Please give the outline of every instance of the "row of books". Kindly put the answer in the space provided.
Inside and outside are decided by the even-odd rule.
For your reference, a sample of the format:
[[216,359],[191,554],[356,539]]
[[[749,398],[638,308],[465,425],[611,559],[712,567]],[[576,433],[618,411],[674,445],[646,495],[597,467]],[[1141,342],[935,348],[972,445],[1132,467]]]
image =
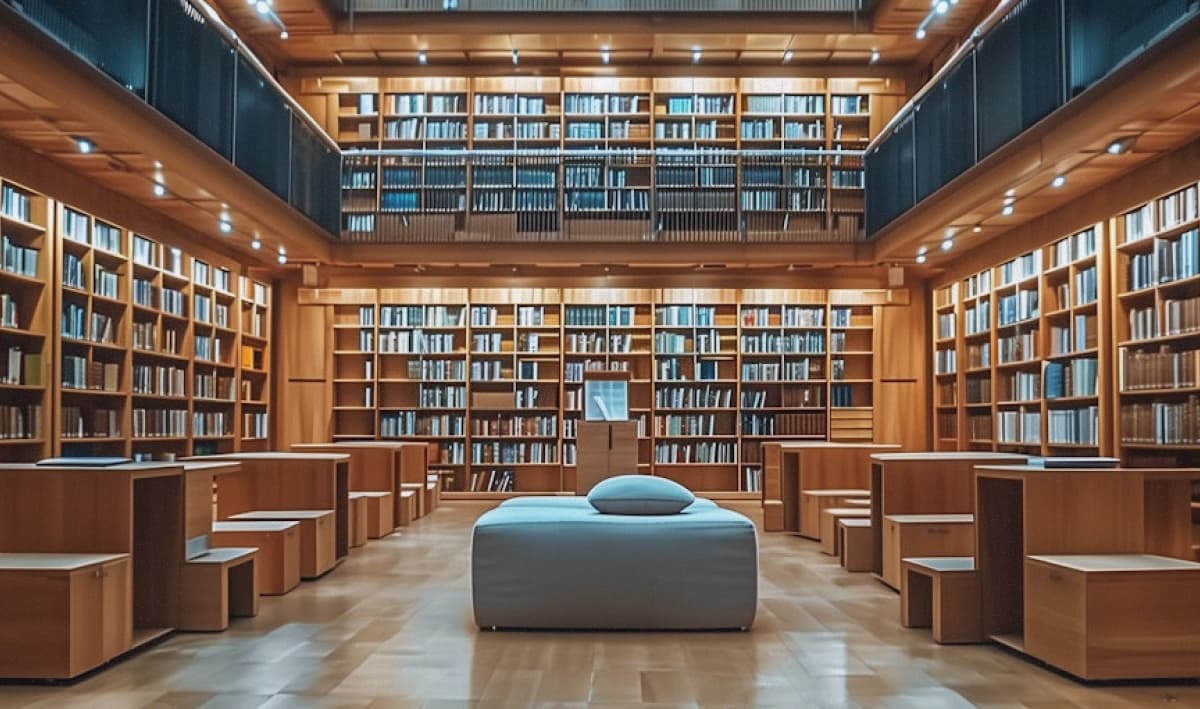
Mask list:
[[252,412],[243,412],[242,416],[243,420],[242,425],[242,438],[247,439],[264,440],[269,437],[268,417],[268,413],[264,411],[256,411]]
[[436,380],[447,381],[462,381],[465,377],[465,361],[461,359],[447,360],[434,359],[408,360],[407,367],[408,378],[430,381]]
[[1042,271],[1041,250],[1036,250],[1020,256],[1003,264],[999,268],[999,282],[1001,286],[1020,281],[1039,275]]
[[469,491],[478,492],[511,492],[515,490],[515,484],[516,472],[510,469],[490,469],[492,470],[472,471]]
[[196,360],[214,363],[224,363],[224,359],[222,351],[223,345],[223,341],[220,337],[216,337],[207,335],[194,335],[194,356]]
[[1180,445],[1200,445],[1200,396],[1193,394],[1178,402],[1124,403],[1120,409],[1122,442],[1137,444]]
[[826,417],[824,413],[805,413],[746,414],[741,417],[741,433],[745,436],[824,436],[827,429]]
[[1056,355],[1066,354],[1096,348],[1098,344],[1098,333],[1097,316],[1086,314],[1073,315],[1071,326],[1052,326],[1050,340],[1051,354]]
[[3,215],[27,222],[31,221],[31,213],[32,203],[30,195],[9,185],[3,185],[0,189],[0,211]]
[[1095,357],[1072,359],[1066,362],[1054,361],[1045,364],[1045,395],[1048,400],[1065,397],[1091,397],[1097,395],[1098,373],[1098,362]]
[[510,442],[493,441],[489,442],[471,442],[472,465],[503,464],[554,464],[558,462],[558,444],[542,442]]
[[26,404],[0,404],[0,440],[29,439],[40,439],[42,435],[41,425],[42,419],[42,405],[37,403]]
[[14,242],[9,236],[5,235],[0,238],[0,268],[7,272],[36,279],[39,272],[39,250],[34,248],[24,246]]
[[479,114],[498,114],[541,115],[547,113],[547,103],[545,97],[541,96],[502,94],[474,94],[474,113]]
[[[685,381],[689,378],[687,365],[692,361],[678,357],[664,357],[657,359],[655,371],[658,381]],[[695,361],[690,378],[701,381],[711,381],[721,379],[719,361],[714,359],[701,359]]]
[[985,270],[967,277],[965,283],[966,298],[973,298],[991,291],[992,273],[990,269]]
[[[184,368],[172,365],[158,365],[134,364],[132,368],[132,390],[134,394],[184,397],[187,393],[185,388],[186,372]],[[197,397],[206,395],[197,393]]]
[[1036,445],[1041,443],[1041,411],[998,411],[996,417],[996,437],[998,442],[1002,443]]
[[556,437],[558,433],[558,417],[554,415],[537,415],[533,416],[513,415],[489,415],[485,417],[472,417],[470,429],[472,436],[497,437],[517,436]]
[[63,285],[69,287],[81,290],[86,290],[86,285],[82,259],[77,255],[70,253],[63,253]]
[[566,334],[566,353],[577,354],[610,353],[627,354],[632,352],[632,337],[630,333],[605,335],[601,333],[587,332],[574,332]]
[[835,408],[846,407],[853,407],[866,402],[856,402],[855,389],[851,384],[831,384],[830,389],[830,405]]
[[737,462],[738,444],[733,441],[708,441],[696,443],[655,443],[655,463],[662,464],[733,464]]
[[745,111],[753,113],[823,114],[825,110],[825,96],[821,94],[786,94],[784,95],[746,95]]
[[966,403],[970,404],[982,404],[991,403],[992,399],[992,381],[990,376],[967,377],[965,384]]
[[12,385],[33,386],[33,387],[42,386],[43,364],[42,353],[26,351],[18,346],[9,346],[6,350],[4,359],[0,361],[0,383]]
[[234,419],[232,412],[222,411],[198,411],[192,413],[192,423],[193,437],[223,437],[232,435],[233,431],[232,427]]
[[466,112],[466,98],[464,94],[436,94],[411,93],[407,94],[385,94],[385,104],[391,114],[456,113]]
[[1035,360],[1038,356],[1038,330],[1005,336],[997,339],[997,353],[999,365]]
[[676,409],[691,408],[730,408],[732,404],[734,391],[732,387],[725,387],[709,385],[701,386],[667,386],[658,388],[655,392],[655,407],[660,408],[672,408]]
[[221,376],[211,373],[195,373],[194,378],[194,396],[198,398],[217,399],[234,401],[234,378],[229,376]]
[[[752,335],[742,334],[741,339],[741,345],[742,353],[757,354],[808,354],[819,355],[825,353],[825,333],[818,331],[778,334],[770,332],[763,332]],[[844,333],[834,333],[841,336],[840,343],[844,345]]]
[[[380,317],[379,322],[380,328],[433,327],[460,327],[464,321],[465,306],[456,306],[427,305],[425,306],[380,306],[379,311]],[[360,311],[360,325],[373,325],[373,310],[371,306],[364,306]]]
[[[937,315],[937,339],[946,339],[955,337],[956,333],[956,315],[951,311],[950,313],[941,313]],[[972,309],[971,316],[967,320],[967,333],[972,335],[972,322],[975,314]]]
[[60,433],[64,439],[108,438],[121,436],[121,411],[113,409],[95,408],[91,406],[84,407],[72,405],[63,405],[61,411]]
[[785,381],[789,382],[806,380],[821,379],[823,375],[822,361],[809,359],[802,360],[779,363],[743,363],[741,369],[741,381],[746,382],[776,382]]
[[957,372],[957,351],[953,349],[936,349],[934,352],[934,368],[935,374],[952,374]]
[[601,327],[605,326],[620,327],[627,327],[635,324],[635,306],[566,306],[563,323],[568,326],[590,326]]
[[22,327],[20,306],[22,302],[8,293],[0,292],[0,327],[18,329]]
[[1200,215],[1198,208],[1198,194],[1197,185],[1193,184],[1179,191],[1161,198],[1157,202],[1159,230],[1167,230],[1188,222],[1196,220]]
[[1192,229],[1171,240],[1155,239],[1152,253],[1129,255],[1129,286],[1133,291],[1200,275],[1200,231]]
[[466,408],[466,386],[456,385],[421,385],[418,394],[418,404],[422,407],[447,408]]
[[1200,350],[1173,351],[1165,346],[1159,352],[1143,352],[1123,347],[1120,353],[1119,380],[1121,392],[1144,390],[1192,388],[1200,387]]
[[75,355],[64,355],[62,359],[62,374],[61,381],[63,388],[111,391],[115,392],[119,390],[121,364],[115,362],[91,361],[84,357]]
[[676,332],[655,332],[654,337],[654,348],[657,353],[672,354],[684,354],[693,353],[714,354],[722,351],[720,333],[714,328],[707,331],[698,331],[692,336]]
[[668,436],[734,435],[733,422],[724,418],[720,420],[722,426],[718,427],[718,417],[714,414],[668,414],[654,417],[654,433],[655,437]]
[[716,308],[712,306],[671,305],[655,308],[655,326],[687,326],[710,327],[716,326]]
[[1098,406],[1094,405],[1076,409],[1050,409],[1047,413],[1047,439],[1050,444],[1079,445],[1097,446],[1099,437]]
[[173,328],[164,323],[161,327],[153,321],[135,321],[132,326],[133,348],[139,350],[167,354],[178,355],[180,334],[182,330]]
[[1033,401],[1041,398],[1041,374],[1037,372],[1016,372],[999,379],[1000,389],[998,396],[1001,401]]
[[390,411],[382,414],[380,419],[381,435],[388,437],[413,436],[465,436],[464,416],[460,414],[425,414],[415,411]]
[[1095,228],[1090,228],[1055,242],[1051,247],[1051,267],[1058,267],[1094,255],[1097,250],[1097,240]]
[[980,343],[967,344],[967,369],[975,369],[987,367],[991,366],[991,349],[989,341]]
[[649,108],[643,104],[648,104],[648,97],[643,95],[617,94],[576,94],[568,93],[563,96],[563,105],[564,113],[594,115],[638,113]]
[[[457,352],[454,332],[441,332],[427,333],[420,328],[409,331],[401,330],[379,332],[379,349],[380,353],[401,354],[432,354]],[[373,344],[373,334],[369,331],[361,331],[360,336],[360,350],[368,352],[374,351]]]
[[740,486],[740,490],[748,492],[762,492],[762,470],[754,466],[744,466],[741,471]]
[[142,408],[133,408],[132,413],[132,435],[136,438],[181,437],[187,436],[188,411],[184,409]]
[[1002,296],[997,300],[998,316],[998,323],[1001,327],[1038,317],[1039,313],[1039,295],[1037,290],[1018,290],[1016,293]]

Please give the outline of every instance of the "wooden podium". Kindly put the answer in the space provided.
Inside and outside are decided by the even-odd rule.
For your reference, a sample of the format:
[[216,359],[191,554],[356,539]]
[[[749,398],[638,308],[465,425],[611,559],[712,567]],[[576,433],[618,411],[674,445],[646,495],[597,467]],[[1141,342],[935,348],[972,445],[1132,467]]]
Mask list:
[[599,482],[613,476],[636,473],[638,469],[637,421],[579,421],[577,434],[577,457],[576,494],[585,495]]

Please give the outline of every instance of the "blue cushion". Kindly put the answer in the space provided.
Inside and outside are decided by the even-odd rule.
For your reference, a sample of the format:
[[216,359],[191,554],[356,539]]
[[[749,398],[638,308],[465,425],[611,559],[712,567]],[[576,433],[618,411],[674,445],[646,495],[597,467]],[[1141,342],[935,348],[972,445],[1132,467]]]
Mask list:
[[623,475],[604,480],[594,486],[587,497],[589,503],[600,513],[623,515],[675,515],[695,501],[693,493],[683,486],[669,479],[647,475]]

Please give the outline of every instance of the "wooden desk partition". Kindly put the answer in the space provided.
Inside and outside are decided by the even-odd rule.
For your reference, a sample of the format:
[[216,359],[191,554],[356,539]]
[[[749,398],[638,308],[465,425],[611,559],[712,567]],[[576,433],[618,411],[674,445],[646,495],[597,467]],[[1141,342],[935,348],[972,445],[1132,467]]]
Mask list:
[[970,514],[974,512],[974,466],[990,464],[1024,464],[1028,457],[1014,453],[968,452],[906,452],[874,454],[870,456],[871,528],[873,555],[873,573],[879,576],[883,574],[883,517],[890,515],[934,514]]
[[306,453],[264,452],[260,453],[235,453],[187,459],[208,462],[220,461],[241,463],[242,471],[220,476],[217,480],[217,518],[223,521],[243,512],[279,510],[330,510],[335,512],[335,553],[338,560],[349,554],[349,455],[336,453]]
[[181,571],[184,558],[184,489],[183,466],[177,463],[135,463],[106,467],[55,467],[26,464],[0,464],[0,552],[91,554],[131,554],[133,582],[132,647],[138,647],[178,627]]
[[185,478],[184,490],[185,526],[185,539],[188,555],[202,551],[210,545],[208,539],[212,532],[214,519],[213,500],[216,476],[220,475],[241,472],[241,464],[233,461],[215,461],[209,462],[192,460],[182,461]]
[[1023,466],[976,466],[976,564],[979,575],[984,636],[1025,653],[1026,557],[1032,555],[1117,554],[1153,554],[1181,559],[1192,559],[1190,501],[1192,480],[1200,479],[1200,469],[1049,469]]
[[805,490],[830,489],[867,489],[870,477],[869,458],[870,454],[901,450],[900,446],[893,444],[841,443],[821,441],[778,441],[763,444],[763,479],[764,531],[800,532],[800,491]]
[[344,454],[350,456],[350,490],[357,492],[391,492],[393,505],[393,520],[401,520],[401,486],[406,483],[423,484],[427,476],[430,444],[422,441],[345,441],[341,442],[292,444],[293,452],[316,452]]

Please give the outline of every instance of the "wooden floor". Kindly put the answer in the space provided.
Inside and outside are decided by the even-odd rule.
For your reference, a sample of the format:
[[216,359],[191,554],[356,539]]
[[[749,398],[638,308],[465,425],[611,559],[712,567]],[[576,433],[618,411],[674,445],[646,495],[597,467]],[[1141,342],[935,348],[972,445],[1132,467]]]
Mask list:
[[[224,634],[180,634],[70,687],[0,686],[0,707],[204,707],[208,708],[633,706],[912,707],[1200,707],[1200,687],[1151,685],[1089,688],[992,647],[938,647],[925,631],[904,630],[898,626],[897,596],[866,574],[845,574],[811,542],[778,533],[762,536],[760,608],[754,629],[748,633],[656,634],[479,633],[471,624],[468,569],[469,531],[474,520],[488,505],[470,502],[446,504],[403,534],[371,543],[319,582],[307,583],[283,598],[264,598],[259,618],[235,622]],[[754,505],[738,509],[759,517]]]

